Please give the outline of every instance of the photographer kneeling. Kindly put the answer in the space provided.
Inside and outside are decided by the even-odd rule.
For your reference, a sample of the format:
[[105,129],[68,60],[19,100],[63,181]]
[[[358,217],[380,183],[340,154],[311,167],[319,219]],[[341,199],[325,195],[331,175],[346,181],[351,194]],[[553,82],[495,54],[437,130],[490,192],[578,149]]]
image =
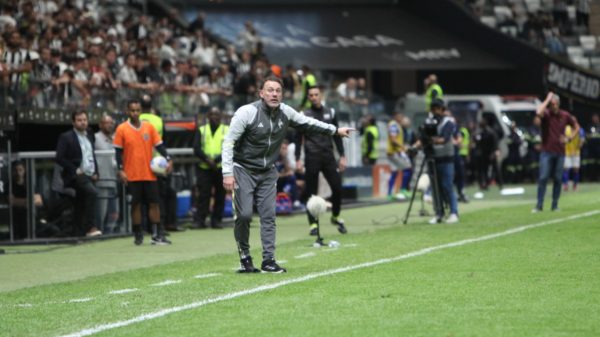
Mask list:
[[[451,117],[445,115],[445,106],[443,100],[437,98],[432,100],[430,107],[432,116],[430,116],[422,127],[420,139],[415,145],[424,147],[425,153],[427,159],[433,159],[434,165],[429,166],[430,175],[432,184],[437,184],[433,188],[434,209],[437,215],[429,221],[432,224],[437,223],[442,221],[444,214],[444,207],[440,204],[442,200],[450,206],[450,213],[445,222],[448,223],[458,223],[458,218],[457,199],[453,189],[454,173],[454,147],[452,139],[456,126]],[[441,195],[434,195],[440,190]],[[435,167],[435,172],[431,172],[433,167]]]

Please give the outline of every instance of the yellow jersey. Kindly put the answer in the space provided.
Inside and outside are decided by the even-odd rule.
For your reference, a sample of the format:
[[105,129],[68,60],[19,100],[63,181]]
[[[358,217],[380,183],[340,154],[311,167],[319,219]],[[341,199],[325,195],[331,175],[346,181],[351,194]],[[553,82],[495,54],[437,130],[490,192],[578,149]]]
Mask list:
[[387,130],[388,132],[387,150],[387,154],[392,154],[404,151],[403,130],[396,120],[391,120],[388,124]]
[[572,139],[565,144],[565,156],[580,156],[581,149],[582,143],[581,131],[577,134],[573,134],[573,128],[568,124],[565,129],[565,136]]

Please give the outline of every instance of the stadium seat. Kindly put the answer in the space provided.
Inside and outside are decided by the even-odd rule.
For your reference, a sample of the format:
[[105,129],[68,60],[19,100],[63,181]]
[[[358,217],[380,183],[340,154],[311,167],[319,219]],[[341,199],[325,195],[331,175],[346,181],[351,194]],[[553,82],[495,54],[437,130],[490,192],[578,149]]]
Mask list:
[[512,19],[513,18],[513,14],[509,7],[505,6],[494,6],[494,12],[496,19],[497,17],[498,22],[502,22],[508,19]]
[[579,41],[584,51],[594,51],[596,48],[597,40],[596,42],[596,37],[591,35],[581,35],[583,36],[579,36]]
[[590,60],[588,57],[582,56],[579,56],[575,57],[570,57],[571,61],[575,64],[581,67],[586,68],[590,68]]
[[572,6],[567,6],[567,11],[569,20],[573,22],[577,21],[576,20],[576,10],[575,6],[574,6],[570,5]]
[[599,69],[600,71],[600,56],[594,56],[590,57],[590,64],[591,68],[598,71]]
[[496,28],[497,24],[497,21],[495,17],[491,16],[482,16],[481,18],[481,22],[486,25],[493,28]]
[[525,0],[527,10],[529,11],[527,12],[533,13],[537,12],[540,8],[541,7],[540,0]]
[[567,54],[568,54],[570,59],[571,59],[584,56],[584,51],[582,47],[578,46],[571,46],[567,47]]

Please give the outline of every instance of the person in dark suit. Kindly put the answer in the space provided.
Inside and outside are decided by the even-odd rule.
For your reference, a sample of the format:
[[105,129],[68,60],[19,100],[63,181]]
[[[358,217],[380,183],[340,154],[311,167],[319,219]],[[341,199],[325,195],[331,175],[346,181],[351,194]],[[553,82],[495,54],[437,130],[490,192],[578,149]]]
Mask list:
[[87,113],[81,109],[72,113],[72,119],[73,129],[65,132],[60,135],[58,140],[56,154],[56,162],[62,169],[62,177],[65,187],[72,187],[76,190],[74,222],[73,234],[77,236],[83,235],[90,236],[97,236],[103,234],[96,228],[95,221],[95,208],[97,196],[97,190],[94,183],[98,178],[98,174],[96,158],[94,151],[94,134],[88,130],[88,122]]

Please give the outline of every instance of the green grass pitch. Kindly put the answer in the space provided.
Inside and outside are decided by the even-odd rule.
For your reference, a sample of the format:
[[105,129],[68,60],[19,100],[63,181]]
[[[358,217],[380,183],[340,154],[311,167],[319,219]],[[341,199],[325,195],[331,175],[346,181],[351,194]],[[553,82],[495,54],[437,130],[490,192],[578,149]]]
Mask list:
[[[342,214],[350,233],[342,236],[323,219],[322,231],[326,239],[339,241],[342,246],[314,248],[304,216],[278,217],[277,259],[289,270],[286,274],[237,275],[238,260],[231,228],[223,230],[189,231],[172,234],[173,246],[151,247],[148,236],[143,246],[134,246],[132,237],[70,246],[6,246],[6,254],[0,256],[0,336],[272,336],[600,336],[600,185],[586,184],[579,191],[563,193],[559,212],[530,213],[535,197],[535,186],[527,186],[525,195],[501,197],[496,190],[487,191],[485,199],[459,205],[461,223],[429,225],[426,217],[417,217],[418,202],[407,225],[400,224],[408,203],[399,203],[345,210]],[[258,221],[255,217],[251,237],[255,263],[260,264]]]

